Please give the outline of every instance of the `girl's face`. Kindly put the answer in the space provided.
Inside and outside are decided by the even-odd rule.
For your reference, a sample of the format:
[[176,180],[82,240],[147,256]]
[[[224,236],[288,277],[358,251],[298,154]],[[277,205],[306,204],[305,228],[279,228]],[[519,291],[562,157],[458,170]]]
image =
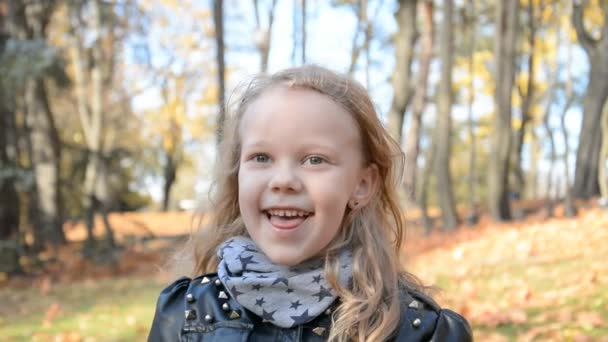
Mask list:
[[376,176],[375,167],[364,167],[360,136],[356,123],[350,113],[329,97],[308,89],[295,89],[279,86],[267,90],[247,108],[239,128],[242,145],[238,178],[239,186],[239,205],[242,218],[249,234],[259,247],[275,264],[296,265],[320,253],[338,233],[348,204],[356,201],[360,207],[367,202],[372,193]]

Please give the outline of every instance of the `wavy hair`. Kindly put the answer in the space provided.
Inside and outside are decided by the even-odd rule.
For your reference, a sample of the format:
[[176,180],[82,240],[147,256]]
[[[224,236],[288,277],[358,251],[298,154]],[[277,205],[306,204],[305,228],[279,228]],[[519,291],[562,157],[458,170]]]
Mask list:
[[[241,218],[238,203],[238,176],[241,145],[239,125],[248,106],[271,87],[282,86],[312,90],[329,97],[342,106],[352,115],[359,129],[363,148],[363,154],[366,165],[376,164],[378,171],[378,185],[369,203],[363,207],[355,210],[347,209],[341,229],[325,250],[325,274],[341,299],[338,309],[334,311],[332,326],[329,337],[330,341],[364,340],[379,341],[389,338],[398,330],[401,310],[400,289],[424,290],[418,280],[402,268],[399,256],[399,252],[405,233],[404,221],[399,204],[397,192],[401,178],[404,157],[399,145],[384,128],[364,87],[349,77],[318,66],[308,65],[284,70],[272,75],[259,75],[249,83],[240,98],[233,113],[227,120],[219,152],[214,184],[211,194],[211,210],[209,220],[191,236],[180,258],[183,263],[189,263],[191,276],[216,271],[218,263],[216,252],[219,245],[231,237],[239,235],[248,235]],[[344,287],[339,284],[337,276],[340,267],[336,252],[344,247],[350,248],[353,253],[353,280],[350,287]]]

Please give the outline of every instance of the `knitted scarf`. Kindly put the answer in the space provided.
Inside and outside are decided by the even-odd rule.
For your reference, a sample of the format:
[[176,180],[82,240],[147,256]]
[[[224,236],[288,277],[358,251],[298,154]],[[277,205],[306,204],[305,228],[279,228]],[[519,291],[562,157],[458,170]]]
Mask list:
[[[239,236],[230,239],[220,245],[217,254],[220,261],[218,268],[218,274],[225,287],[237,302],[263,319],[283,328],[289,328],[309,322],[325,311],[336,299],[336,292],[329,284],[324,275],[324,260],[320,258],[310,260],[295,266],[274,265],[264,253],[259,250],[253,241],[247,237]],[[341,285],[348,286],[352,278],[352,255],[350,251],[344,250],[339,255],[340,270],[338,278]]]

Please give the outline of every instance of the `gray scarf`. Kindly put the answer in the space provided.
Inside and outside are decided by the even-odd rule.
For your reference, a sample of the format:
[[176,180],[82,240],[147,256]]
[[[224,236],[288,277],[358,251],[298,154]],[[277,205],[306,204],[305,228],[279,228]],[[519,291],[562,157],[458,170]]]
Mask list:
[[[218,274],[223,284],[237,302],[263,319],[283,328],[288,328],[309,322],[322,313],[334,302],[337,296],[324,276],[324,261],[320,259],[314,259],[292,267],[273,264],[263,252],[259,250],[253,241],[247,237],[239,236],[228,240],[219,246],[218,255],[220,262],[218,266]],[[338,278],[341,285],[348,286],[352,278],[352,254],[345,250],[339,255],[340,270]]]

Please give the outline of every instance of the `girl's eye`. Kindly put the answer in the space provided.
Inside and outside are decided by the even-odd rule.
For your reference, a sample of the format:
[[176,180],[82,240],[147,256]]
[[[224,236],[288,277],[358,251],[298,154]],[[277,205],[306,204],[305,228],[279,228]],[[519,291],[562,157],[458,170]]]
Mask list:
[[307,162],[312,165],[317,165],[321,164],[325,161],[322,157],[316,156],[310,156],[312,157],[308,157],[305,162]]
[[253,159],[254,161],[260,163],[267,163],[270,159],[267,155],[263,154],[258,154],[253,157]]

